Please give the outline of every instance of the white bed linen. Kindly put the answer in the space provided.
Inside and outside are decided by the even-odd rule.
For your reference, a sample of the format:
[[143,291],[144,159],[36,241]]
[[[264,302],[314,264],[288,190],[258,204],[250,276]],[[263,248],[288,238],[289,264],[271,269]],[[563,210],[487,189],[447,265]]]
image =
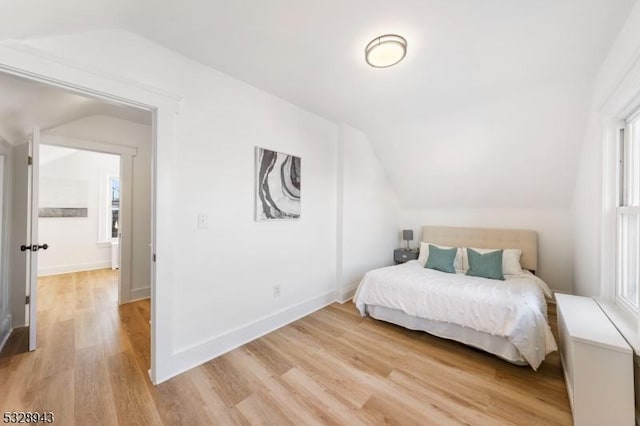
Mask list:
[[533,369],[537,369],[548,353],[555,351],[557,347],[547,321],[545,295],[551,298],[551,291],[541,279],[526,271],[518,275],[505,276],[505,281],[492,280],[460,274],[449,274],[425,268],[417,261],[411,261],[404,264],[373,270],[366,273],[359,285],[353,300],[362,316],[366,316],[366,305],[375,305],[400,310],[411,316],[455,324],[490,334],[507,338],[520,352]]

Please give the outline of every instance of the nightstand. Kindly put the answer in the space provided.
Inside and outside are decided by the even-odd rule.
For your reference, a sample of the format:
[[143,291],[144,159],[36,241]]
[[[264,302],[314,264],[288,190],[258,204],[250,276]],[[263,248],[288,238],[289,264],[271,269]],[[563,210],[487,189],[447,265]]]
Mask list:
[[418,249],[414,249],[408,250],[402,248],[394,249],[393,256],[394,260],[396,264],[400,264],[412,260],[418,259],[419,251]]

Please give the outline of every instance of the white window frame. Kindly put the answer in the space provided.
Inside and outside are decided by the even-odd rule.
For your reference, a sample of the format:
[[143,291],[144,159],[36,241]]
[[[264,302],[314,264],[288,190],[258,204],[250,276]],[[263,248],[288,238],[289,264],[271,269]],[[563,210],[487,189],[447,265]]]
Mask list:
[[[604,283],[611,279],[615,284],[612,288],[612,294],[607,297],[606,287],[602,289],[602,296],[614,300],[616,304],[633,317],[640,321],[640,278],[636,284],[636,301],[631,301],[623,295],[623,253],[622,216],[640,216],[640,199],[629,205],[629,192],[623,182],[633,180],[629,145],[633,136],[630,123],[640,120],[640,108],[635,108],[632,113],[626,114],[627,119],[619,120],[608,127],[613,131],[609,138],[605,138],[605,143],[605,157],[604,192],[604,219],[605,223],[603,235],[603,260],[601,277]],[[640,271],[640,261],[637,256],[632,256],[631,268]],[[613,217],[609,220],[610,226],[607,226],[607,205],[613,209]],[[604,255],[608,248],[613,248],[608,255]],[[640,244],[636,250],[640,251]],[[634,172],[640,173],[640,169]],[[637,271],[635,275],[640,275]],[[640,149],[639,145],[636,149]]]
[[[621,187],[619,158],[620,150],[620,130],[627,128],[627,120],[632,120],[640,109],[640,61],[629,75],[633,78],[620,84],[615,91],[601,98],[596,97],[597,112],[590,116],[595,129],[602,128],[602,143],[600,152],[602,159],[601,180],[602,188],[593,188],[595,194],[601,192],[601,208],[599,226],[600,237],[599,242],[600,261],[598,265],[599,293],[594,295],[600,306],[633,348],[636,354],[640,354],[640,314],[636,308],[618,296],[619,257],[620,250],[618,238],[618,210],[620,202]],[[587,138],[592,136],[587,133]]]
[[[640,207],[632,207],[622,206],[617,209],[617,222],[616,231],[617,235],[616,266],[616,290],[615,298],[616,302],[637,317],[640,316],[640,289],[640,284],[637,284],[636,293],[636,299],[635,304],[623,296],[622,281],[623,270],[622,269],[622,252],[621,227],[620,223],[622,215],[635,215],[640,216]],[[636,256],[635,260],[635,264],[632,268],[637,270],[639,262]]]
[[[121,189],[121,181],[119,175],[111,175],[107,177],[108,193],[107,196],[107,225],[106,223],[107,229],[106,231],[108,236],[110,236],[112,241],[117,241],[119,237],[119,232],[114,238],[112,231],[111,223],[113,218],[112,194],[112,180],[117,179]],[[120,205],[118,208],[119,216],[120,218]],[[119,202],[120,204],[120,197]]]
[[100,213],[98,223],[98,244],[110,244],[119,241],[119,237],[111,237],[111,179],[116,178],[120,180],[122,193],[122,181],[120,175],[108,174],[103,171],[101,173],[99,197],[100,197],[99,202]]

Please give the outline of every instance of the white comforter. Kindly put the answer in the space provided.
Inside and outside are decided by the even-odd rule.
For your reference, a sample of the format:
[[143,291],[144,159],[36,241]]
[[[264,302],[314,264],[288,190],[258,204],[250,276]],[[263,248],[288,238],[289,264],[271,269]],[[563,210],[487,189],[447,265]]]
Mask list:
[[366,305],[377,305],[402,311],[408,315],[438,321],[451,323],[507,338],[520,352],[533,369],[537,369],[548,353],[555,351],[557,347],[547,321],[545,295],[552,297],[550,289],[541,279],[528,272],[515,276],[506,276],[505,282],[457,274],[450,274],[424,268],[420,261],[411,261],[404,264],[368,271],[360,283],[353,300],[362,316],[366,315]]

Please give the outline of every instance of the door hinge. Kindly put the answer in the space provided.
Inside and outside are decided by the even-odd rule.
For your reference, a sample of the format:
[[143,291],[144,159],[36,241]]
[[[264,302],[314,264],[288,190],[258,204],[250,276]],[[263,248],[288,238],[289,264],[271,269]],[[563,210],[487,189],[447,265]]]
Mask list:
[[28,165],[32,165],[33,161],[33,160],[32,156],[28,156]]
[[152,257],[154,263],[155,261],[156,263],[156,254],[154,253]]
[[30,303],[30,296],[26,296],[25,300],[25,304],[29,305]]

